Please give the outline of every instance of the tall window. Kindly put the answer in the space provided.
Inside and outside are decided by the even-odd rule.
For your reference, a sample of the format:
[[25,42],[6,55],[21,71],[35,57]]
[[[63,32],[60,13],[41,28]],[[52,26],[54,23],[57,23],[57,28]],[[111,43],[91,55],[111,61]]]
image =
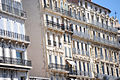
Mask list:
[[79,60],[79,70],[82,71],[81,66],[81,62]]
[[69,57],[71,58],[72,57],[71,54],[71,48],[69,48]]
[[81,43],[81,48],[83,56],[84,54],[83,43]]
[[77,42],[77,47],[79,50],[79,42]]
[[67,57],[67,48],[65,46],[65,57]]
[[107,65],[107,73],[109,76],[109,67]]
[[51,65],[52,62],[52,58],[50,54],[49,56],[49,62]]
[[116,69],[116,73],[117,77],[119,77],[119,73],[118,69]]
[[95,49],[95,57],[98,57],[97,50],[96,46]]
[[113,72],[113,68],[111,68],[112,77],[114,75]]
[[62,66],[62,57],[60,57],[60,63]]
[[88,73],[89,71],[89,63],[87,63]]
[[97,63],[96,67],[97,69],[97,73],[99,73],[99,67]]
[[51,10],[52,8],[52,0],[50,0],[50,4],[49,2],[50,5]]
[[68,43],[70,43],[70,35],[68,35]]
[[102,65],[102,70],[103,74],[105,74],[104,69],[104,65]]
[[44,7],[46,7],[46,0],[44,0]]
[[23,59],[23,52],[17,51],[16,52],[16,58],[19,59]]
[[80,21],[80,10],[78,13],[79,19]]
[[55,56],[55,66],[57,70],[57,56]]
[[105,48],[105,59],[108,60],[107,51]]
[[66,34],[64,34],[64,42],[66,42]]
[[[83,66],[84,72],[86,72],[85,63],[86,62],[83,62]],[[85,76],[85,73],[84,74]]]
[[116,63],[117,61],[116,52],[114,52],[114,57]]
[[103,58],[102,47],[101,49],[100,47],[100,54],[102,60]]

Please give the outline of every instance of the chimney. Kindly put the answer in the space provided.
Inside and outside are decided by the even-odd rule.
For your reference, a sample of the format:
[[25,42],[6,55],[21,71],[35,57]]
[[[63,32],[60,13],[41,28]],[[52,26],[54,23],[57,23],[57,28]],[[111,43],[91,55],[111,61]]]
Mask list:
[[87,0],[91,2],[93,0]]

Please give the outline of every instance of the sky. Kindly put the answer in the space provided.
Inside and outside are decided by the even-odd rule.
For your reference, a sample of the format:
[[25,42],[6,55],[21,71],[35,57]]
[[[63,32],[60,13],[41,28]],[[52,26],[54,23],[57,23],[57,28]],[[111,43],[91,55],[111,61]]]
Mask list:
[[110,16],[114,16],[115,18],[115,12],[117,12],[117,14],[116,15],[119,20],[120,23],[120,0],[92,0],[92,2],[94,2],[98,4],[111,10],[111,12]]

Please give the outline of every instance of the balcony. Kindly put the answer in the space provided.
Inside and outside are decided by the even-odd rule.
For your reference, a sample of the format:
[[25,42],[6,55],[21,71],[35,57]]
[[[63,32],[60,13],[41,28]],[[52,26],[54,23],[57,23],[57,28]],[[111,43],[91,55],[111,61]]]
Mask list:
[[66,66],[64,65],[51,63],[48,65],[48,68],[54,70],[54,71],[63,72],[68,72],[68,70]]
[[24,12],[24,11],[9,5],[3,3],[1,4],[2,6],[2,11],[4,11],[10,14],[11,15],[18,17],[27,18],[26,12]]
[[3,38],[7,38],[8,39],[20,41],[24,42],[28,41],[26,42],[30,42],[29,36],[28,36],[21,34],[15,33],[13,32],[0,29],[0,36]]
[[[73,13],[67,10],[59,8],[60,7],[55,7],[54,10],[52,8],[53,11],[61,13],[61,14],[72,18],[75,19],[79,20],[86,23],[92,24],[96,26],[105,30],[111,31],[114,32],[118,32],[116,31],[118,30],[113,27],[109,26],[105,24],[103,24],[94,20],[90,21],[87,21],[86,17],[84,16],[83,18],[82,16],[79,18],[74,16]],[[46,6],[45,8],[50,9],[50,8]],[[80,18],[81,18],[81,19],[80,20]]]
[[92,22],[87,22],[89,23],[99,27],[100,28],[104,28],[102,29],[108,30],[113,32],[117,32],[117,29],[113,27],[109,26],[106,24],[98,22],[94,20],[90,21]]
[[105,78],[107,80],[109,78],[111,80],[116,80],[117,77],[110,75],[103,74],[97,73],[95,75],[96,79],[101,79]]
[[31,61],[27,60],[20,59],[14,58],[4,57],[0,57],[0,63],[7,64],[11,64],[23,66],[30,66],[31,68],[32,64],[31,66]]
[[100,37],[94,36],[92,38],[93,41],[104,44],[116,47],[120,47],[120,45],[116,42],[104,39]]
[[83,76],[86,77],[84,76],[88,77],[92,77],[92,76],[91,72],[82,71],[72,70],[69,72],[69,75],[74,75],[79,76]]
[[78,37],[83,38],[89,40],[90,39],[90,35],[86,33],[82,32],[80,32],[74,31],[73,35],[80,36]]

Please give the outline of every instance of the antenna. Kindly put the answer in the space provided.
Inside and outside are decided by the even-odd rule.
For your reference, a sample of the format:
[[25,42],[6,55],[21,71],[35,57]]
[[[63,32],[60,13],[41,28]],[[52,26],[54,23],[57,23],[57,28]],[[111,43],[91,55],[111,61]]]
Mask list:
[[117,17],[117,12],[115,10],[115,20]]

